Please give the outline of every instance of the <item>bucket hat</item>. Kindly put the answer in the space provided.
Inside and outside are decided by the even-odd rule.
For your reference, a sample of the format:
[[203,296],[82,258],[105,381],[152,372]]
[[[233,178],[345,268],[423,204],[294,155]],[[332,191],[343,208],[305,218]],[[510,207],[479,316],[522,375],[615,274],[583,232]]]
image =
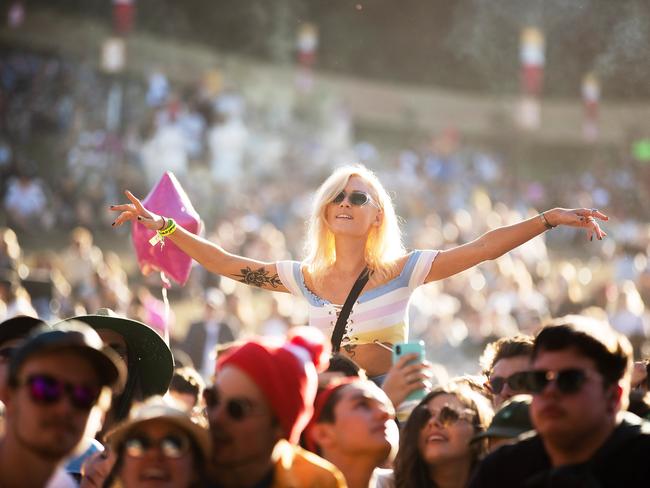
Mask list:
[[128,419],[119,424],[106,434],[106,441],[113,449],[117,450],[121,443],[139,426],[146,422],[157,420],[163,420],[174,425],[190,435],[200,450],[205,460],[209,459],[211,444],[210,435],[207,428],[192,420],[189,414],[171,401],[159,396],[154,396],[132,409]]

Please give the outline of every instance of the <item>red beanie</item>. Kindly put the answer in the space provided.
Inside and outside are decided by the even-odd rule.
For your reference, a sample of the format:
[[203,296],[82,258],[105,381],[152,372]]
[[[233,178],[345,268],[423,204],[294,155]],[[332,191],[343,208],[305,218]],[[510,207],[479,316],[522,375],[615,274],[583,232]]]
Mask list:
[[336,391],[340,388],[363,380],[356,376],[347,376],[339,378],[335,378],[317,393],[314,403],[314,411],[311,419],[305,429],[305,434],[304,438],[307,449],[313,452],[317,452],[317,447],[313,437],[313,432],[312,427],[319,422],[323,410],[328,401],[334,393]]
[[330,353],[330,346],[321,332],[313,327],[296,327],[291,330],[285,344],[278,344],[262,337],[251,340],[222,356],[218,361],[216,367],[217,372],[227,365],[235,366],[247,374],[261,390],[281,425],[287,440],[297,445],[301,433],[309,421],[313,412],[313,405],[318,385],[317,373],[327,367]]

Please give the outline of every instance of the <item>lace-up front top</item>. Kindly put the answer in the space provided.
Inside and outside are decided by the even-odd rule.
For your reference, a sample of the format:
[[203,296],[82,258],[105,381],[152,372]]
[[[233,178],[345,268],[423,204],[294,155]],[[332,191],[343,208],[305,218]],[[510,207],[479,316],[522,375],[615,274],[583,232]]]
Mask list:
[[[404,342],[408,339],[408,305],[412,292],[424,282],[438,251],[417,250],[410,253],[400,274],[386,283],[362,293],[354,304],[350,313],[341,345],[374,343],[375,341],[391,343]],[[334,304],[318,296],[306,287],[301,263],[297,261],[279,261],[277,265],[278,275],[284,286],[295,296],[302,297],[308,301],[310,325],[317,327],[329,338],[332,334],[342,304]]]

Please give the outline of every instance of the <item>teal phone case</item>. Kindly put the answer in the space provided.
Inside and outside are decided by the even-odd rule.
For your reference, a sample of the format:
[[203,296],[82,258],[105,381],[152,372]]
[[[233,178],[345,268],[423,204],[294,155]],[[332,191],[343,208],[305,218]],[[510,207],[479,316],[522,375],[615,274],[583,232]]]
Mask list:
[[[425,360],[425,344],[422,340],[415,342],[398,343],[394,344],[392,353],[393,363],[394,365],[402,356],[413,353],[418,355],[418,361],[409,361],[409,364],[413,362],[421,362]],[[411,393],[407,396],[406,401],[421,400],[426,395],[426,391],[422,388]]]

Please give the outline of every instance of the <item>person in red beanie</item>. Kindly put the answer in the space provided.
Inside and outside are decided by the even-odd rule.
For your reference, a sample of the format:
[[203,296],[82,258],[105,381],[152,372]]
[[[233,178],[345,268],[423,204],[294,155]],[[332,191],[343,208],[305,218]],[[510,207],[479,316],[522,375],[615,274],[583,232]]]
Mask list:
[[253,339],[227,352],[217,362],[214,384],[204,392],[213,444],[212,477],[217,487],[256,487],[317,487],[346,487],[343,475],[329,462],[297,446],[300,434],[310,420],[318,384],[318,372],[328,365],[329,347],[323,335],[316,328],[298,327],[292,331],[286,343],[278,343],[262,337]]

